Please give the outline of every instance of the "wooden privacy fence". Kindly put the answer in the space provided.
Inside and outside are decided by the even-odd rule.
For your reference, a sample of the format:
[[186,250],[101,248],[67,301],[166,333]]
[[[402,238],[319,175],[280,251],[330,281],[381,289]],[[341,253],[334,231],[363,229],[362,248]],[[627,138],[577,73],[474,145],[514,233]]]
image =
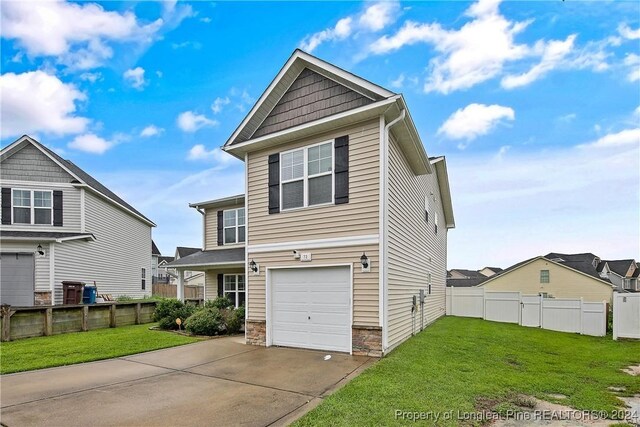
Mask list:
[[[152,295],[157,297],[170,298],[177,298],[177,285],[157,283],[152,285]],[[204,297],[204,288],[200,286],[186,285],[184,286],[185,294],[185,300],[202,300]]]
[[586,302],[581,299],[551,299],[536,295],[523,295],[519,292],[499,291],[486,291],[481,287],[464,288],[446,287],[446,314],[455,316],[468,317],[475,317],[493,321],[513,323],[529,327],[538,327],[556,331],[578,333],[586,335],[599,336],[606,336],[607,308],[607,302]]
[[616,340],[619,338],[631,338],[640,339],[640,293],[619,293],[615,292],[613,300],[613,339]]
[[9,341],[15,339],[40,336],[44,336],[97,329],[147,323],[152,322],[156,301],[147,302],[117,302],[105,304],[81,305],[41,306],[15,308],[4,304],[0,309],[1,321],[1,341]]

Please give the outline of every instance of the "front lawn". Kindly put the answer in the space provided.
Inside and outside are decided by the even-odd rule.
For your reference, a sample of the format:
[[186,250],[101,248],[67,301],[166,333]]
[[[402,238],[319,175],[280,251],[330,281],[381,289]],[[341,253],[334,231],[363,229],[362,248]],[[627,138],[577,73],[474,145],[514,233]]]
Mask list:
[[625,396],[640,392],[640,378],[620,372],[621,368],[640,363],[640,341],[614,341],[609,337],[596,338],[468,318],[446,317],[438,321],[413,338],[406,342],[343,388],[326,399],[322,404],[298,421],[296,425],[388,425],[400,422],[396,417],[396,410],[437,414],[452,411],[454,419],[448,421],[431,419],[423,421],[430,425],[452,425],[476,423],[457,419],[457,414],[504,408],[519,400],[519,395],[527,395],[584,410],[612,411],[623,405],[607,388],[611,386],[626,387]]
[[4,374],[106,359],[186,344],[194,342],[198,339],[168,332],[148,330],[154,324],[147,324],[95,330],[86,332],[71,333],[44,337],[29,338],[0,343],[0,373]]

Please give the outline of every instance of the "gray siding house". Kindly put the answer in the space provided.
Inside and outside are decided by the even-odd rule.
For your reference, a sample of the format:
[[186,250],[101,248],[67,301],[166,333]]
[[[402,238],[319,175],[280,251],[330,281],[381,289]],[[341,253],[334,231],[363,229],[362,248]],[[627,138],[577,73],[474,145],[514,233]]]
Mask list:
[[63,281],[78,281],[97,285],[98,293],[139,298],[152,295],[152,228],[154,223],[73,163],[64,159],[29,136],[23,136],[0,151],[1,222],[0,229],[0,303],[18,306],[63,304]]

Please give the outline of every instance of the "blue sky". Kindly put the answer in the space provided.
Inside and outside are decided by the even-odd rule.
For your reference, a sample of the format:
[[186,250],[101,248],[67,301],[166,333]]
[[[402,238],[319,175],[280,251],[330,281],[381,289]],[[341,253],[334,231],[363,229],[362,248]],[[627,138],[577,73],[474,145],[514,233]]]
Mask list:
[[640,258],[640,2],[501,2],[483,0],[479,2],[149,2],[2,2],[1,43],[2,147],[26,132],[79,165],[157,222],[153,237],[164,254],[171,254],[176,246],[201,246],[201,216],[187,204],[244,192],[243,164],[218,150],[297,46],[405,96],[428,153],[447,157],[457,227],[449,233],[449,267],[478,268],[488,265],[505,267],[528,257],[553,252],[593,252],[605,258]]

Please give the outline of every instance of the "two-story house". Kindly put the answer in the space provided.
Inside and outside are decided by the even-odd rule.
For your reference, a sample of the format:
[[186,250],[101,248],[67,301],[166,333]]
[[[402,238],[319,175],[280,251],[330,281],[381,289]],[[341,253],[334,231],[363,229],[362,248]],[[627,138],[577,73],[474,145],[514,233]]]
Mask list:
[[246,306],[246,342],[253,344],[308,348],[381,356],[445,313],[447,231],[455,225],[444,157],[429,158],[402,95],[397,94],[297,49],[222,148],[246,163],[246,194],[191,205],[204,215],[204,250],[170,264],[178,269],[206,270],[206,298],[227,293]]
[[152,281],[152,228],[154,223],[72,162],[66,160],[31,137],[23,136],[0,151],[1,222],[0,229],[0,300],[3,305],[26,306],[49,304],[61,304],[63,300],[63,281],[79,281],[91,285],[96,284],[100,294],[123,295],[137,298],[151,295]]
[[608,280],[616,286],[616,290],[620,292],[640,292],[640,285],[639,281],[640,269],[634,259],[627,259],[625,260],[601,260],[597,268],[600,276]]

